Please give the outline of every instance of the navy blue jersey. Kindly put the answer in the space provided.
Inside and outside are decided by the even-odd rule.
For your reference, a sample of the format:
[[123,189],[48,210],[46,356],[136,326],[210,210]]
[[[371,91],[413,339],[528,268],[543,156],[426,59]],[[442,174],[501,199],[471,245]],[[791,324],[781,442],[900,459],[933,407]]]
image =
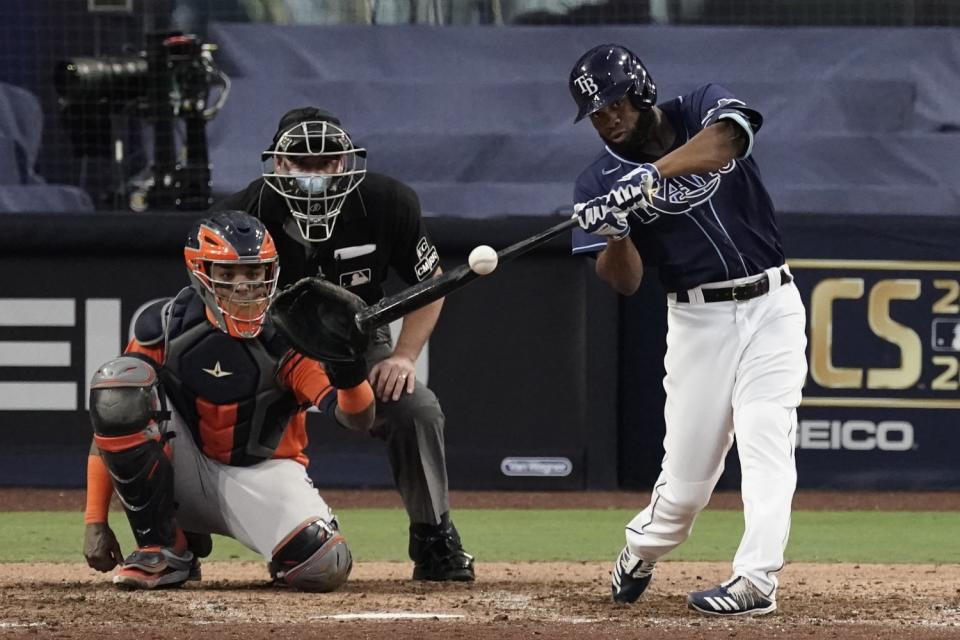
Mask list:
[[[754,134],[763,122],[761,116],[719,85],[708,84],[689,94],[658,105],[676,132],[676,139],[670,151],[682,145],[704,128],[722,119],[732,120],[747,132],[749,142],[744,156],[732,161],[718,172],[670,178],[663,181],[654,199],[683,200],[696,206],[682,214],[649,213],[630,217],[631,237],[645,265],[658,267],[660,278],[667,291],[673,292],[690,289],[709,282],[723,281],[761,273],[767,268],[783,264],[784,257],[771,199],[762,183],[756,162],[751,156]],[[619,179],[639,165],[606,149],[576,178],[574,202],[581,203],[608,193]],[[598,252],[607,246],[604,238],[575,229],[572,240],[573,254]]]

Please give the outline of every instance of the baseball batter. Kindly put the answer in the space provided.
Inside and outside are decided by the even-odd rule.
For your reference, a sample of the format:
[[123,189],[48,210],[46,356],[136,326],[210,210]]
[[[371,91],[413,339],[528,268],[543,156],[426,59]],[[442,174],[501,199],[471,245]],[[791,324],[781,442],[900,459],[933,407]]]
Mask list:
[[[200,577],[198,556],[209,552],[209,533],[231,536],[264,557],[274,579],[303,590],[330,591],[340,586],[349,576],[353,558],[331,510],[315,490],[307,473],[305,411],[311,405],[333,413],[343,426],[367,432],[373,426],[375,405],[364,362],[322,365],[289,349],[285,340],[265,318],[280,272],[274,243],[261,221],[241,211],[224,211],[196,223],[183,250],[192,284],[172,298],[150,306],[135,320],[134,335],[123,356],[102,365],[91,382],[90,412],[95,441],[88,459],[88,488],[84,553],[91,567],[106,572],[121,564],[112,581],[125,590],[174,587]],[[120,496],[138,546],[125,560],[107,520],[107,509],[113,490]],[[206,539],[205,551],[192,543]]]
[[698,513],[705,507],[723,469],[725,457],[736,436],[742,472],[745,532],[734,560],[731,578],[717,587],[689,594],[688,606],[703,613],[721,615],[765,614],[776,610],[777,575],[783,565],[796,478],[793,444],[802,386],[806,375],[804,309],[784,258],[773,207],[751,153],[762,116],[715,83],[658,105],[656,85],[636,55],[622,45],[604,44],[589,50],[574,64],[568,84],[578,110],[576,121],[589,118],[606,147],[576,179],[575,208],[581,228],[574,231],[573,253],[595,255],[598,276],[624,296],[638,289],[646,266],[656,267],[668,295],[664,460],[649,504],[626,526],[626,544],[612,569],[612,599],[628,604],[637,600],[650,583],[655,563],[687,538]]

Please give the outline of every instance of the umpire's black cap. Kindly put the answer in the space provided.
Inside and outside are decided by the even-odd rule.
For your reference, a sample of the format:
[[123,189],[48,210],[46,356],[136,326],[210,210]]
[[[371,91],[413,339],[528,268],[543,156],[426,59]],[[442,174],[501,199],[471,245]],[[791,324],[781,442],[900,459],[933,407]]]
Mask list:
[[[333,114],[323,109],[315,107],[302,107],[293,109],[285,113],[279,121],[277,130],[270,145],[265,151],[262,157],[265,160],[270,152],[275,151],[278,142],[283,134],[296,126],[305,122],[329,122],[340,127],[342,126],[340,120]],[[290,151],[297,151],[299,144],[294,144],[286,150]]]

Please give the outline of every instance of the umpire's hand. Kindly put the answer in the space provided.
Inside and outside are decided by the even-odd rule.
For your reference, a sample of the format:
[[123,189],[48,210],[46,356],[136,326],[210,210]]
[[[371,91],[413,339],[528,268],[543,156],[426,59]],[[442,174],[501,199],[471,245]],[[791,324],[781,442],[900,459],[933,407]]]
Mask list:
[[90,567],[101,572],[107,572],[123,562],[123,558],[119,544],[114,534],[107,523],[90,523],[85,526],[84,545],[84,555]]
[[371,370],[369,378],[375,394],[379,398],[384,402],[399,400],[404,392],[413,394],[415,387],[415,363],[409,358],[395,354],[375,364]]

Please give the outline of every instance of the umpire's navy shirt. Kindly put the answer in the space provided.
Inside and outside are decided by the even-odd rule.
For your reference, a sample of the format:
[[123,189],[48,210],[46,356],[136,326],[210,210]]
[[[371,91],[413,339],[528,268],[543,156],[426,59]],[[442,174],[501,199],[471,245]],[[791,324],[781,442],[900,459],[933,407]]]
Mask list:
[[[672,150],[682,145],[704,128],[722,119],[732,120],[747,131],[748,145],[743,157],[735,159],[719,171],[665,179],[654,199],[682,199],[696,205],[684,214],[630,215],[631,238],[645,265],[658,267],[660,279],[667,291],[674,292],[691,289],[706,283],[730,280],[761,273],[768,268],[783,265],[784,258],[771,200],[761,181],[759,169],[751,156],[754,134],[761,127],[762,117],[719,85],[708,84],[689,94],[658,105],[674,128],[676,137]],[[620,178],[640,164],[625,159],[607,148],[577,177],[573,200],[579,204],[608,193]],[[572,241],[573,254],[597,253],[606,247],[605,238],[574,229]]]

